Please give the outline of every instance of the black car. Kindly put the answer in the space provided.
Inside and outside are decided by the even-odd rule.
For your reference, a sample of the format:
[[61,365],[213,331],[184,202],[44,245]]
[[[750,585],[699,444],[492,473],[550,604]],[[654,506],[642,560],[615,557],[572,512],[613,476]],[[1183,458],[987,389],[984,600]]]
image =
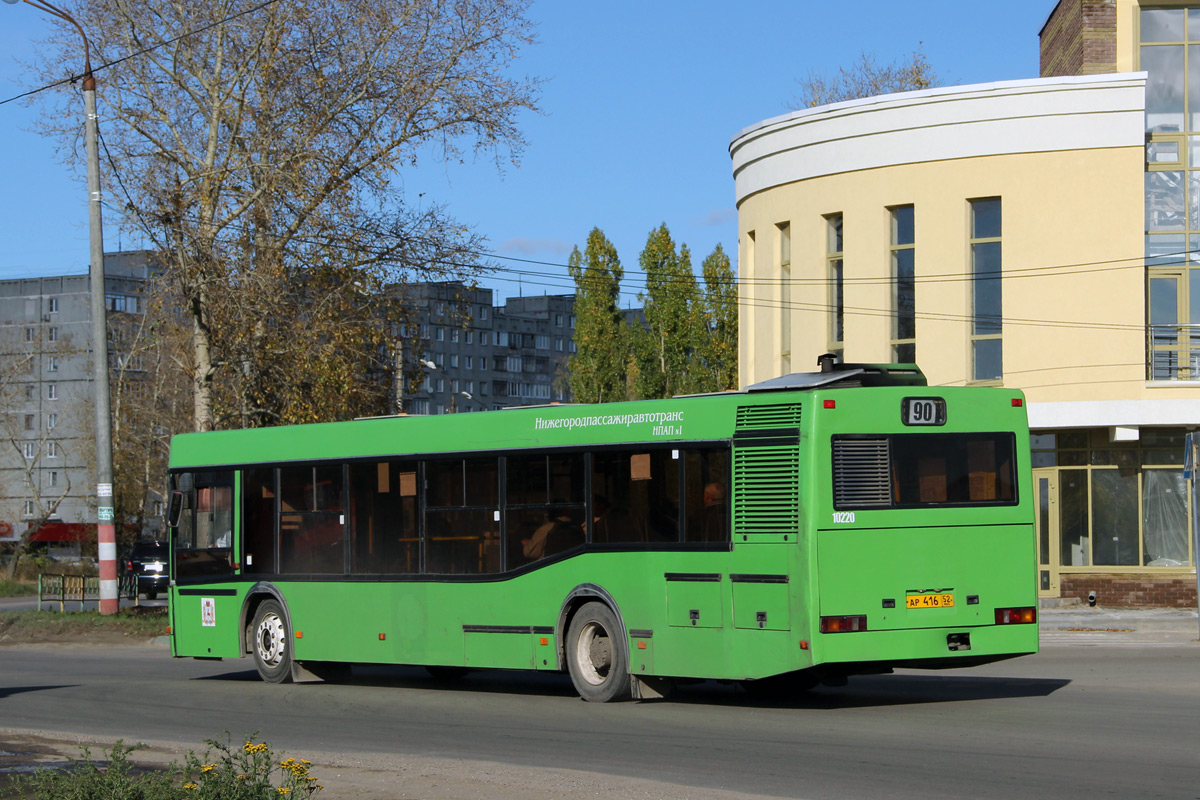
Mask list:
[[165,591],[168,585],[168,547],[165,542],[143,541],[134,545],[124,561],[125,574],[136,578],[138,593],[144,593],[147,599],[155,599],[160,591]]

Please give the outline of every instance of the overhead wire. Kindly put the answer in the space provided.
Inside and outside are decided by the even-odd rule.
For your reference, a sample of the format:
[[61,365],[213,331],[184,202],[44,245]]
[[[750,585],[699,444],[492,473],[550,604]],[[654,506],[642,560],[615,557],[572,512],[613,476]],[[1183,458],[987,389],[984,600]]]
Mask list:
[[[183,40],[255,12],[279,2],[279,0],[264,0],[258,4],[242,11],[231,14],[220,20],[203,25],[172,38],[127,54],[121,57],[91,68],[93,74]],[[84,74],[77,74],[39,87],[0,101],[0,106],[66,84],[76,82],[87,76]]]

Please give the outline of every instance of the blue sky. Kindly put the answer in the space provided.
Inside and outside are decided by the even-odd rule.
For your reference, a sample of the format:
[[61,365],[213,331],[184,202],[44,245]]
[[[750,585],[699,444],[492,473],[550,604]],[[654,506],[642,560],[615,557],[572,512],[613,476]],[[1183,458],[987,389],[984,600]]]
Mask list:
[[[1038,76],[1038,30],[1054,6],[1054,0],[1009,0],[1003,4],[937,0],[833,2],[766,0],[750,3],[709,0],[654,0],[584,3],[567,0],[536,0],[529,10],[541,42],[525,50],[517,71],[544,78],[540,115],[526,114],[521,123],[530,143],[519,164],[499,171],[489,159],[403,171],[400,183],[409,198],[424,193],[485,236],[503,271],[483,282],[502,297],[573,291],[564,265],[573,244],[582,246],[591,227],[599,226],[616,245],[627,274],[633,272],[649,231],[665,221],[676,241],[689,244],[695,266],[720,242],[732,258],[736,253],[736,221],[728,145],[733,134],[759,121],[787,112],[797,90],[796,78],[846,65],[866,51],[883,64],[908,55],[920,45],[943,82],[960,85]],[[53,144],[31,130],[38,108],[7,102],[0,111],[0,278],[86,272],[88,256],[86,195],[83,180],[59,163]],[[20,62],[47,29],[47,18],[29,6],[0,4],[0,101],[22,92]],[[107,225],[106,250],[139,248],[143,242]],[[626,304],[636,304],[636,275],[626,280]]]

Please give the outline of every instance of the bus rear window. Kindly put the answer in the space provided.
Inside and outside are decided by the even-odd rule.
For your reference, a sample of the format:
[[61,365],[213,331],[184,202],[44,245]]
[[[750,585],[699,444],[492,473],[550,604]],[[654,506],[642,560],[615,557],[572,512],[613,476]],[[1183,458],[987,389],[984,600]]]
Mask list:
[[1015,439],[1012,433],[965,433],[961,434],[906,434],[886,436],[836,436],[832,440],[834,505],[838,509],[895,508],[939,506],[1006,505],[1016,503],[1015,458]]

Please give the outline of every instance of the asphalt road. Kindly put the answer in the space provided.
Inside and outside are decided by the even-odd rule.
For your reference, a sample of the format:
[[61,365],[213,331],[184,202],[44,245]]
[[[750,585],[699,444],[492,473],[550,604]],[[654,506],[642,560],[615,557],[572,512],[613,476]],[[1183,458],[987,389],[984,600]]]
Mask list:
[[520,673],[478,673],[453,684],[438,684],[418,669],[365,668],[348,684],[265,685],[247,661],[207,662],[169,659],[163,647],[0,646],[0,724],[6,728],[67,731],[86,736],[178,742],[193,747],[227,729],[236,736],[254,731],[286,752],[387,753],[573,769],[775,796],[814,798],[1011,798],[1200,797],[1200,727],[1200,644],[1143,641],[1110,644],[1088,640],[1090,646],[1053,643],[1034,656],[968,670],[856,678],[843,688],[821,687],[797,703],[758,703],[736,687],[711,682],[688,687],[669,702],[590,704],[578,700],[565,677]]

